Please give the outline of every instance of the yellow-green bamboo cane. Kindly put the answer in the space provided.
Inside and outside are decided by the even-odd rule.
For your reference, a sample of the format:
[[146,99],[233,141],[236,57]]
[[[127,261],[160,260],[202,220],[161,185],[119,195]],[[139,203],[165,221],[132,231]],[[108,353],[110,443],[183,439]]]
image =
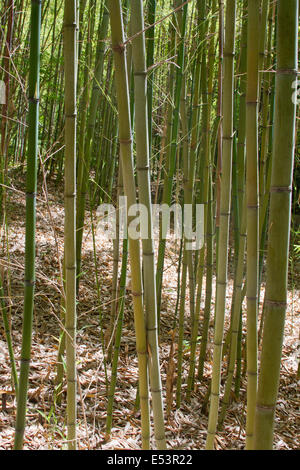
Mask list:
[[242,287],[244,272],[244,256],[246,241],[246,198],[244,194],[243,201],[243,209],[242,218],[239,236],[239,248],[237,265],[236,270],[236,277],[235,288],[233,296],[233,310],[232,317],[231,340],[228,371],[223,399],[222,400],[222,407],[219,421],[219,425],[222,426],[229,403],[231,388],[233,377],[237,353],[238,335],[239,330],[240,314],[242,299]]
[[247,60],[247,81],[246,104],[246,182],[247,204],[247,320],[247,412],[246,435],[246,449],[253,449],[253,433],[254,419],[257,385],[257,325],[258,303],[259,229],[259,211],[258,206],[259,202],[258,191],[258,96],[259,74],[259,54],[260,22],[259,11],[261,0],[248,0],[248,7]]
[[275,93],[275,114],[274,137],[270,203],[268,250],[267,257],[266,305],[259,381],[256,406],[253,449],[269,450],[273,447],[274,418],[278,389],[287,297],[287,288],[291,207],[292,181],[295,140],[296,108],[296,101],[294,95],[293,83],[297,78],[298,38],[298,21],[299,5],[297,0],[279,0],[278,4],[277,35],[277,63]]
[[[205,234],[207,234],[208,222],[209,191],[211,170],[211,118],[213,91],[213,76],[214,78],[213,64],[215,56],[215,42],[214,38],[217,24],[215,13],[216,13],[216,0],[213,0],[211,7],[212,18],[209,33],[211,37],[208,51],[207,64],[202,64],[202,69],[206,76],[207,80],[207,87],[202,87],[206,94],[203,98],[208,102],[203,111],[203,155],[205,168],[204,173],[205,180],[203,183],[203,194],[204,214],[204,226]],[[187,399],[189,399],[190,394],[194,380],[195,358],[198,331],[199,327],[200,307],[201,296],[197,295],[195,319],[193,327],[191,341],[190,368],[188,380],[187,395]],[[203,323],[201,347],[200,357],[205,357],[207,335],[205,329],[208,328],[208,322],[210,306],[209,297],[209,291],[212,287],[206,281],[207,297],[206,310],[207,316]],[[205,243],[200,252],[200,259],[204,265],[203,256],[206,244],[206,251],[209,251],[207,244],[212,241],[210,233],[205,238]],[[198,368],[198,377],[201,381],[202,376],[201,368]],[[200,282],[198,294],[201,294],[202,280]],[[206,54],[203,54],[203,60],[206,60]],[[206,34],[206,27],[203,32]],[[209,274],[206,279],[210,279]],[[207,270],[211,269],[210,265]],[[207,259],[210,257],[207,254]],[[202,272],[203,275],[203,267]]]
[[33,315],[35,280],[35,240],[36,206],[37,170],[38,140],[39,104],[40,49],[41,5],[41,1],[31,0],[31,6],[30,33],[30,60],[29,85],[28,139],[26,187],[26,225],[25,248],[25,273],[23,326],[22,337],[21,361],[18,394],[17,399],[17,409],[15,430],[14,449],[20,451],[23,447],[23,441],[25,428],[26,408],[31,348]]
[[213,367],[211,387],[209,418],[206,445],[206,449],[211,450],[214,448],[214,440],[216,431],[219,403],[223,337],[227,278],[228,252],[229,224],[231,201],[231,184],[233,141],[233,102],[235,35],[236,0],[227,0],[226,7],[225,39],[224,52],[224,73],[223,96],[223,146],[220,205],[219,247],[217,265],[217,290],[215,316],[214,348],[213,355]]
[[[126,47],[124,43],[124,34],[121,4],[120,0],[110,0],[109,5],[112,45],[115,68],[115,81],[116,87],[119,118],[119,132],[120,154],[122,166],[124,189],[124,193],[127,198],[127,203],[129,208],[136,204],[136,192],[133,169],[133,159],[131,125],[130,115],[129,94],[126,61]],[[149,449],[150,445],[150,425],[149,404],[148,373],[147,369],[148,355],[147,347],[143,300],[140,255],[140,242],[130,237],[128,232],[129,252],[131,271],[131,279],[135,327],[136,335],[136,344],[138,357],[139,377],[139,391],[142,423],[141,427],[142,437],[142,449]],[[128,227],[132,218],[128,217]]]
[[64,241],[65,245],[66,301],[66,311],[65,316],[66,338],[67,390],[67,418],[68,440],[68,450],[75,450],[77,447],[76,436],[76,390],[77,386],[76,381],[76,90],[77,58],[76,37],[77,19],[76,0],[65,0],[64,25],[64,59],[65,81],[65,200],[65,218]]
[[[149,144],[147,101],[147,77],[145,43],[145,37],[143,32],[132,41],[132,54],[134,74],[135,129],[137,170],[139,194],[139,202],[147,209],[147,232],[142,240],[144,284],[144,296],[146,319],[147,339],[149,354],[149,372],[153,411],[155,437],[157,449],[166,449],[162,395],[162,389],[160,373],[158,341],[157,306],[155,275],[155,268],[153,234],[152,211],[150,181]],[[142,0],[131,0],[131,30],[132,36],[144,30],[143,11],[143,5]]]

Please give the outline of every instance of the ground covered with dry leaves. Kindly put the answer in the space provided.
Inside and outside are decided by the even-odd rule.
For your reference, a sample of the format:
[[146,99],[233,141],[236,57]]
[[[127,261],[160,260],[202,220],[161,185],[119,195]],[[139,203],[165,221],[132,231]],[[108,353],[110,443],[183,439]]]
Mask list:
[[[129,291],[127,296],[117,382],[111,439],[105,441],[106,400],[106,384],[101,343],[99,312],[103,315],[104,327],[109,324],[112,274],[112,245],[97,232],[97,267],[101,285],[101,302],[99,306],[95,284],[95,274],[92,235],[88,228],[84,234],[83,257],[83,273],[78,304],[77,362],[79,383],[78,392],[78,449],[140,449],[140,414],[134,408],[138,378],[132,310]],[[40,181],[37,206],[36,263],[36,286],[32,353],[27,420],[24,449],[66,449],[66,394],[64,385],[61,405],[54,406],[53,401],[59,333],[61,288],[60,273],[63,250],[63,189]],[[299,286],[296,275],[290,283],[289,297],[278,404],[276,413],[275,434],[275,449],[300,449],[300,403],[297,379],[297,350],[299,335]],[[5,290],[11,314],[12,334],[16,360],[19,368],[23,304],[24,253],[25,229],[25,203],[23,177],[19,176],[18,184],[8,191],[8,239],[9,257],[1,252],[1,262],[5,272]],[[212,344],[213,326],[211,322],[207,357],[204,380],[196,385],[190,404],[184,402],[178,411],[174,406],[166,425],[168,449],[203,449],[205,445],[207,422],[207,411],[201,408],[208,388],[212,367]],[[176,301],[177,275],[177,261],[175,246],[170,244],[167,251],[162,308],[160,347],[162,380],[165,391],[171,339],[171,330]],[[9,358],[1,320],[0,334],[0,449],[12,449],[16,406],[15,397],[12,391]],[[232,401],[227,414],[224,427],[216,439],[216,449],[243,449],[245,440],[245,413],[246,381],[244,377],[239,401]],[[189,349],[188,345],[190,328],[187,320],[185,333],[186,347],[183,368],[183,397],[188,371]],[[232,296],[232,279],[230,279],[227,297],[227,326]],[[87,211],[87,227],[89,227],[89,215]],[[109,382],[110,366],[107,370]]]

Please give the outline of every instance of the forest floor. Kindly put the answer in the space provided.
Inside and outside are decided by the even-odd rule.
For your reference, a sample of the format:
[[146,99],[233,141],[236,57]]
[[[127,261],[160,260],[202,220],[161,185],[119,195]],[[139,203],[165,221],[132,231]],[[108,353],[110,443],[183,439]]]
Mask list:
[[[78,403],[78,449],[140,449],[140,414],[134,410],[138,377],[132,307],[129,292],[127,296],[113,417],[113,427],[110,441],[105,441],[105,429],[107,401],[99,318],[99,305],[95,283],[95,273],[92,234],[85,230],[83,248],[83,268],[78,305],[77,362],[79,384]],[[40,181],[37,204],[36,260],[36,283],[33,336],[26,432],[24,444],[24,449],[66,449],[66,388],[64,384],[62,405],[53,406],[58,345],[61,290],[59,275],[59,266],[63,253],[63,220],[64,214],[62,189],[48,183],[48,188]],[[290,283],[280,384],[275,426],[275,449],[300,449],[300,402],[297,378],[300,315],[299,277],[295,276]],[[12,335],[17,364],[19,368],[23,304],[24,251],[25,229],[25,201],[23,177],[18,184],[8,191],[8,236],[9,258],[2,254],[0,263],[4,266],[5,278],[9,272],[9,282],[5,281],[6,300],[11,312]],[[189,356],[189,319],[186,319],[185,350],[183,368],[183,402],[181,408],[176,411],[175,402],[166,426],[168,449],[204,449],[207,429],[207,409],[202,411],[202,404],[208,388],[212,367],[212,344],[213,324],[210,324],[208,351],[203,381],[196,384],[190,404],[184,402]],[[164,289],[161,316],[160,356],[163,390],[166,389],[166,376],[169,359],[173,318],[176,304],[177,274],[177,260],[175,246],[170,243],[167,247],[164,277]],[[2,322],[0,322],[0,449],[12,449],[16,409],[15,397],[12,391],[9,359]],[[246,381],[244,376],[239,401],[232,400],[226,416],[223,430],[216,437],[216,449],[243,449],[245,441],[245,415]],[[110,312],[112,267],[112,244],[107,242],[98,231],[96,235],[97,253],[97,267],[101,285],[101,309],[104,327],[109,324]],[[228,325],[233,283],[230,276],[226,302],[226,330]],[[262,309],[264,284],[259,305]],[[215,310],[213,297],[211,315]],[[245,338],[246,325],[244,320],[243,333]],[[190,307],[187,299],[187,313]],[[90,217],[87,211],[87,224]]]

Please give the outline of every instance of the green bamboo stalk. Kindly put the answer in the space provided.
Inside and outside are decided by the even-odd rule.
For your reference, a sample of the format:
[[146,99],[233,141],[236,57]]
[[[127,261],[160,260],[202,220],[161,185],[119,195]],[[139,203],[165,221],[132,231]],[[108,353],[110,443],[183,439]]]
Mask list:
[[[268,151],[269,133],[269,124],[270,114],[269,116],[270,108],[271,83],[272,83],[271,77],[272,73],[265,73],[266,78],[263,82],[262,114],[261,149],[260,161],[259,182],[259,191],[260,201],[264,198],[265,191],[266,177],[266,167]],[[273,22],[273,18],[275,6],[274,4],[273,8],[270,8],[269,15],[269,23],[267,47],[267,51],[265,61],[265,69],[268,70],[271,66],[271,52],[272,42]]]
[[287,277],[288,270],[292,183],[294,152],[295,147],[296,101],[292,99],[293,90],[292,85],[297,76],[298,38],[298,21],[299,5],[297,0],[278,0],[277,33],[277,60],[275,94],[275,115],[274,138],[270,204],[268,250],[267,257],[266,306],[260,370],[255,416],[254,439],[253,449],[272,449],[273,442],[274,420],[278,390],[287,297]]
[[77,25],[76,10],[76,0],[65,0],[64,25],[64,59],[65,81],[65,227],[64,231],[65,243],[66,301],[66,309],[65,318],[66,336],[65,340],[66,344],[67,384],[67,417],[68,439],[68,449],[73,450],[77,449],[76,434],[76,416],[77,412],[76,395],[77,388],[76,371],[76,208],[76,96],[77,55],[76,40],[76,29]]
[[[259,214],[259,237],[260,242],[259,265],[259,277],[258,304],[260,304],[261,284],[262,280],[266,238],[267,238],[267,224],[268,220],[267,213],[267,208],[269,204],[269,193],[271,181],[271,176],[272,160],[269,156],[272,154],[271,149],[272,132],[270,130],[270,123],[272,118],[272,130],[273,128],[274,96],[273,90],[275,81],[272,73],[264,73],[265,79],[261,82],[263,83],[262,98],[262,115],[261,119],[262,123],[260,157],[259,182],[260,213]],[[264,68],[267,70],[271,67],[271,55],[273,32],[273,20],[276,9],[276,3],[269,10],[269,15],[268,22],[269,26],[267,48]],[[264,314],[264,305],[261,317],[260,327],[258,333],[258,343],[260,343]],[[270,107],[270,98],[272,99]]]
[[[63,383],[64,369],[63,358],[65,350],[65,328],[62,328],[60,333],[58,350],[57,357],[57,369],[55,381],[56,389],[55,387],[54,402],[60,406],[62,397],[62,387]],[[63,259],[62,274],[63,278],[62,281],[63,293],[62,291],[60,310],[60,320],[62,325],[65,325],[65,255]]]
[[[203,257],[204,257],[205,247],[207,251],[207,258],[206,295],[204,319],[202,334],[201,349],[199,361],[203,364],[205,355],[207,338],[211,295],[212,267],[211,251],[212,233],[212,221],[207,219],[211,216],[210,209],[211,211],[211,195],[209,197],[211,172],[211,126],[213,91],[213,82],[214,74],[213,67],[215,55],[215,43],[214,38],[217,24],[215,15],[216,11],[216,1],[214,0],[211,7],[212,18],[209,33],[211,37],[208,50],[207,63],[202,63],[203,85],[202,89],[203,97],[203,102],[207,103],[203,111],[203,135],[204,139],[203,146],[203,158],[205,165],[203,188],[203,198],[201,202],[204,204],[204,229],[206,234],[205,241],[200,253],[201,265],[203,262],[203,267],[201,270],[201,278],[202,278],[204,267]],[[195,320],[193,324],[191,339],[190,367],[188,379],[187,398],[189,400],[194,381],[195,359],[198,331],[199,327],[201,290],[199,285],[198,296],[197,294]],[[201,365],[198,369],[198,378],[201,379],[201,369]],[[207,26],[203,28],[204,38],[208,27]],[[203,52],[203,62],[206,61],[206,53]],[[201,289],[202,287],[202,279],[201,281]]]
[[[125,194],[129,208],[136,204],[136,195],[133,168],[132,142],[129,97],[127,71],[125,55],[126,47],[124,44],[124,35],[123,24],[120,0],[110,0],[109,5],[112,45],[115,67],[115,78],[119,116],[119,131],[120,151],[122,166],[124,189]],[[131,271],[133,304],[136,336],[136,345],[138,357],[139,377],[139,390],[141,410],[141,414],[142,448],[147,450],[150,446],[150,427],[149,404],[148,378],[147,367],[148,357],[145,322],[143,304],[139,240],[129,239],[129,251]],[[132,219],[128,216],[128,225]]]
[[7,310],[4,299],[4,291],[0,274],[0,307],[2,312],[2,316],[5,334],[9,355],[10,359],[12,376],[14,386],[16,395],[18,395],[18,382],[17,371],[15,361],[12,341],[11,334],[11,329]]
[[123,244],[122,264],[121,268],[119,297],[120,301],[118,312],[116,330],[112,363],[111,378],[109,390],[108,395],[107,416],[106,421],[106,436],[109,437],[111,432],[113,415],[112,414],[113,410],[113,406],[115,391],[117,376],[117,369],[120,347],[121,341],[121,337],[123,321],[124,309],[124,304],[126,289],[126,276],[128,256],[128,239],[124,237]]
[[[181,401],[182,370],[183,354],[184,323],[187,282],[188,266],[191,268],[189,263],[191,260],[191,251],[187,249],[187,243],[191,242],[184,234],[183,239],[182,272],[181,281],[179,310],[178,333],[177,371],[176,396],[176,407],[180,409]],[[183,171],[183,180],[184,194],[183,199],[184,205],[191,204],[190,197],[192,197],[192,193],[189,186],[189,176],[190,168],[189,153],[188,128],[186,106],[186,84],[184,80],[182,84],[180,111],[182,134],[182,149]],[[191,307],[190,310],[190,315],[192,319],[193,313]],[[183,19],[179,16],[179,23]],[[189,269],[189,273],[191,274],[191,269]],[[190,290],[190,299],[192,293]]]
[[120,239],[119,235],[120,231],[120,213],[118,204],[119,202],[120,192],[123,187],[122,182],[122,176],[121,169],[119,166],[117,192],[116,203],[118,208],[116,212],[116,236],[113,240],[113,271],[112,284],[111,293],[112,291],[111,303],[110,320],[106,335],[107,341],[110,341],[110,346],[108,348],[107,355],[107,359],[109,363],[111,359],[111,355],[113,344],[113,338],[110,340],[111,337],[113,333],[113,326],[116,319],[118,300],[118,281],[119,259]]
[[236,364],[235,382],[234,387],[234,394],[237,401],[239,399],[241,382],[242,362],[242,330],[243,326],[242,324],[243,314],[242,309],[241,307],[240,312],[239,328],[238,330],[237,343]]
[[[241,53],[239,62],[240,82],[239,120],[238,127],[237,156],[237,181],[238,201],[239,205],[238,209],[240,224],[242,224],[244,207],[243,202],[245,199],[245,172],[246,138],[246,101],[247,79],[247,21],[248,17],[247,15],[248,1],[245,1],[243,6],[242,17]],[[241,377],[242,351],[242,309],[240,304],[240,312],[239,329],[237,341],[237,353],[236,351],[237,361],[235,383],[235,395],[238,399],[240,389]],[[238,293],[234,297],[234,302],[240,301]],[[242,293],[241,298],[241,304],[244,297]],[[238,306],[233,306],[234,311]],[[236,285],[240,285],[237,281]]]
[[36,206],[37,170],[38,134],[39,100],[40,45],[41,11],[41,1],[35,0],[31,0],[31,6],[30,33],[30,60],[29,83],[28,138],[27,163],[26,192],[26,224],[25,247],[25,276],[23,326],[22,338],[21,363],[19,382],[19,388],[17,400],[17,410],[15,431],[14,450],[21,450],[23,447],[23,443],[25,427],[26,407],[31,349],[34,295],[35,275],[35,240]]
[[[83,174],[85,163],[85,150],[84,145],[86,133],[86,128],[88,108],[88,101],[89,103],[91,85],[90,80],[90,73],[92,53],[92,40],[93,36],[95,19],[95,15],[92,10],[93,6],[93,1],[91,0],[89,2],[88,13],[89,23],[88,21],[87,43],[85,53],[84,67],[83,74],[83,91],[80,102],[79,106],[79,110],[80,122],[78,134],[78,174],[77,178],[79,187],[82,183]],[[81,43],[79,43],[79,47],[81,47]]]
[[[81,54],[82,46],[84,42],[83,40],[84,36],[84,14],[87,2],[87,0],[78,0],[77,3],[78,24],[79,28],[78,35],[78,58],[80,58]],[[79,79],[78,81],[78,88],[79,86]],[[84,66],[84,62],[82,65]]]
[[[0,143],[0,220],[1,222],[6,219],[6,188],[4,183],[6,182],[8,169],[8,163],[9,155],[8,155],[10,139],[11,138],[8,125],[9,125],[8,114],[10,95],[10,86],[11,76],[10,72],[11,64],[11,56],[15,11],[15,7],[14,0],[10,0],[7,4],[8,10],[7,27],[6,36],[4,42],[3,68],[5,73],[4,74],[5,97],[4,102],[1,107]],[[2,57],[1,51],[0,49],[0,57]]]
[[[167,192],[169,171],[170,163],[171,143],[172,121],[174,102],[175,78],[174,69],[171,65],[168,80],[168,91],[169,89],[166,116],[166,133],[165,138],[161,143],[161,156],[160,161],[162,161],[165,156],[164,171],[164,179],[162,199],[162,203],[165,203],[167,199]],[[162,285],[162,277],[163,275],[165,242],[162,238],[162,229],[160,225],[160,235],[158,255],[156,277],[157,304],[158,320],[158,330],[160,327],[160,312]],[[173,21],[169,20],[169,40],[168,51],[171,56],[174,52],[175,44],[175,29],[173,26]],[[158,185],[155,201],[157,204],[159,186]]]
[[217,154],[216,175],[216,179],[215,198],[216,202],[215,213],[216,237],[216,259],[218,259],[218,236],[220,221],[220,199],[221,177],[222,170],[223,152],[223,110],[222,106],[223,88],[224,59],[224,0],[219,0],[219,36],[218,40],[219,50],[218,78],[218,95],[217,114],[220,121],[218,132],[218,150]]
[[210,315],[211,306],[212,290],[213,262],[213,238],[214,236],[212,214],[213,216],[213,204],[211,182],[211,174],[209,174],[210,179],[209,194],[207,214],[206,241],[207,245],[206,256],[206,290],[204,312],[204,317],[202,330],[201,337],[201,343],[199,357],[198,371],[197,376],[200,381],[203,377],[204,366],[207,346]]
[[[148,0],[148,9],[147,20],[150,25],[154,25],[146,31],[147,55],[146,61],[148,71],[151,66],[153,66],[154,61],[155,41],[155,29],[154,22],[155,24],[156,4],[156,0]],[[148,73],[147,88],[148,117],[149,148],[150,157],[152,153],[152,118],[153,96],[153,84],[155,71],[153,69],[150,75]]]
[[267,32],[268,28],[267,28],[269,8],[269,0],[262,0],[260,7],[260,22],[261,28],[260,26],[259,49],[259,66],[258,64],[260,74],[259,75],[259,89],[260,91],[264,75],[264,67],[266,56],[266,44]]
[[[139,197],[139,201],[147,210],[147,214],[148,218],[147,222],[148,230],[147,237],[142,238],[143,264],[144,286],[147,340],[149,353],[149,371],[150,385],[152,400],[154,423],[154,429],[156,444],[158,449],[166,449],[163,409],[162,394],[159,359],[157,317],[157,304],[155,278],[155,267],[153,233],[150,176],[149,146],[147,98],[147,78],[145,44],[145,38],[144,34],[139,34],[132,42],[132,54],[134,73],[135,128],[136,144],[136,155]],[[142,0],[132,0],[131,5],[131,31],[133,35],[144,30],[143,11],[143,5]]]
[[248,1],[245,0],[242,13],[242,26],[241,47],[241,51],[239,64],[240,84],[239,118],[238,127],[237,156],[237,178],[239,207],[238,210],[240,220],[242,220],[243,203],[245,191],[245,161],[246,139],[246,101],[247,79],[247,19],[248,19],[247,15]]
[[246,197],[244,196],[242,221],[241,221],[239,237],[239,247],[237,264],[236,269],[235,287],[233,299],[232,325],[231,332],[231,342],[229,359],[228,372],[223,399],[222,400],[222,407],[219,419],[219,427],[223,427],[222,426],[229,403],[230,395],[235,365],[237,352],[238,338],[242,297],[242,285],[244,273],[244,258],[246,242]]
[[[178,135],[180,109],[181,91],[183,76],[185,48],[184,39],[186,30],[187,8],[187,4],[184,4],[182,18],[178,50],[176,76],[174,95],[174,107],[171,120],[172,124],[170,135],[168,158],[168,170],[166,176],[166,183],[164,188],[163,203],[170,206],[171,202],[173,182],[176,166],[177,141]],[[164,257],[166,241],[162,236],[161,229],[160,232],[160,237],[156,275],[156,281],[158,308],[158,319],[160,319],[160,307],[163,273]]]
[[227,280],[228,250],[229,223],[231,192],[232,160],[233,138],[233,95],[234,77],[235,29],[236,5],[235,0],[227,0],[226,5],[226,15],[224,57],[223,109],[224,111],[223,124],[223,147],[220,205],[219,248],[217,263],[217,287],[216,298],[214,342],[211,396],[206,447],[209,450],[214,448],[214,439],[216,430],[218,415],[220,387],[221,366],[222,358],[222,346],[224,326],[225,304]]
[[[95,227],[93,209],[91,205],[90,209],[91,219],[91,227],[93,243],[93,255],[95,271],[95,279],[97,292],[98,306],[99,323],[100,329],[100,339],[102,348],[103,360],[104,369],[105,375],[105,380],[106,390],[108,390],[107,364],[107,361],[105,355],[105,342],[103,326],[103,316],[101,298],[100,285],[98,272],[97,265],[98,267],[98,262],[96,246]],[[91,197],[91,187],[90,189],[90,199]]]
[[239,65],[240,83],[240,99],[239,108],[238,139],[236,153],[236,175],[233,174],[233,179],[236,178],[236,186],[238,198],[237,206],[234,213],[238,215],[237,227],[239,232],[239,239],[236,245],[235,254],[236,260],[233,297],[232,302],[232,310],[230,335],[230,350],[228,364],[228,372],[219,420],[219,426],[221,429],[229,402],[231,388],[236,358],[238,354],[240,358],[241,337],[239,333],[241,326],[241,308],[243,296],[242,293],[242,286],[244,271],[244,256],[246,236],[246,216],[245,212],[246,208],[245,188],[245,156],[246,134],[246,78],[247,56],[247,2],[243,4],[242,17],[241,50]]
[[76,228],[77,232],[76,243],[77,284],[77,289],[79,285],[79,279],[81,268],[81,250],[84,225],[85,201],[89,176],[89,172],[92,149],[93,149],[93,141],[97,112],[101,90],[101,86],[100,85],[103,72],[103,61],[105,49],[104,39],[106,38],[108,29],[109,17],[107,7],[107,3],[105,2],[103,10],[103,16],[99,25],[98,36],[98,45],[96,55],[96,62],[89,109],[88,115],[86,139],[85,144],[85,158],[81,174],[79,173],[77,206],[76,221]]
[[[177,371],[176,394],[176,407],[180,409],[181,403],[181,397],[182,373],[183,351],[184,325],[184,319],[186,296],[187,270],[188,266],[187,254],[187,250],[183,248],[182,263],[181,285],[180,294],[179,312],[178,331],[178,342],[177,365]],[[184,244],[187,242],[184,240]]]
[[[274,87],[272,87],[271,96],[270,119],[270,127],[268,147],[269,158],[268,161],[268,167],[266,173],[265,192],[263,200],[260,211],[260,247],[261,251],[264,250],[264,247],[267,235],[268,225],[268,213],[270,193],[271,182],[272,168],[273,144],[274,128],[274,118],[275,96],[274,90],[275,84],[275,79],[274,82]],[[258,334],[258,342],[260,342],[262,334],[265,312],[265,302],[263,306],[260,323]],[[261,255],[260,263],[263,264],[263,251]]]
[[259,223],[259,212],[258,207],[259,203],[258,186],[258,111],[259,61],[259,51],[260,19],[258,13],[261,4],[261,0],[248,0],[247,67],[246,119],[246,150],[247,158],[246,164],[247,220],[247,379],[247,412],[246,435],[246,449],[252,450],[253,446],[253,434],[254,418],[257,384],[257,326],[258,304],[258,287]]

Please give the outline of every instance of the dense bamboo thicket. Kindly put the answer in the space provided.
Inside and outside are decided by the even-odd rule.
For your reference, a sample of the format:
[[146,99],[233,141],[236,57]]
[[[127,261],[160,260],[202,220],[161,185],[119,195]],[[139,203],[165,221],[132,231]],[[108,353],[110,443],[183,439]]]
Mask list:
[[[3,0],[0,7],[0,304],[2,315],[0,353],[4,372],[1,382],[0,448],[137,449],[296,449],[299,445],[294,416],[297,412],[296,384],[299,377],[296,342],[299,338],[299,242],[298,61],[299,5],[297,0]],[[278,402],[289,410],[281,414]]]

